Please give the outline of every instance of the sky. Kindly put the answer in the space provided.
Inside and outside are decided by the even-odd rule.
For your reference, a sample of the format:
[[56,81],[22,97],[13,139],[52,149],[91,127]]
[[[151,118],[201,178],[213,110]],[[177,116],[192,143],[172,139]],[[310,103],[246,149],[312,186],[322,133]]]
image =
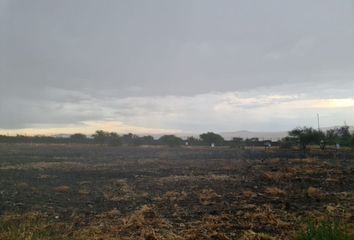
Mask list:
[[317,127],[317,113],[319,113],[321,126],[354,125],[354,0],[312,0],[236,0],[181,0],[177,1],[161,0],[140,1],[132,0],[59,0],[0,0],[0,134],[52,134],[81,132],[89,134],[98,129],[119,132],[133,132],[141,134],[176,133],[186,132],[197,133],[208,131],[225,132],[240,130],[263,131],[286,131],[298,126],[308,126]]

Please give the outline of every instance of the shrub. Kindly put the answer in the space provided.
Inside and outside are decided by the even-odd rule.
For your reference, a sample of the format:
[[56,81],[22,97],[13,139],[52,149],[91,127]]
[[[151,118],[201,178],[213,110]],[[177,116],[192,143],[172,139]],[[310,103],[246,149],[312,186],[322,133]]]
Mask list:
[[183,140],[180,138],[174,135],[165,135],[159,138],[159,142],[164,145],[167,145],[171,147],[178,146],[183,144]]
[[200,135],[200,139],[205,143],[208,145],[214,144],[217,145],[222,145],[224,142],[224,138],[220,135],[212,132],[208,132]]
[[328,222],[323,222],[318,225],[316,225],[312,222],[310,222],[307,227],[307,230],[305,231],[300,232],[297,237],[296,240],[354,240],[354,236],[349,235],[344,227],[341,227],[338,223]]

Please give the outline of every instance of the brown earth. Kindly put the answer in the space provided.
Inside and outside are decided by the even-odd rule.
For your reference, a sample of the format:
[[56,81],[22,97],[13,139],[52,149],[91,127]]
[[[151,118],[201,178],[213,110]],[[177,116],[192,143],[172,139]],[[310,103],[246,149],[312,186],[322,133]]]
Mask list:
[[[311,152],[306,157],[303,153],[281,150],[273,150],[266,152],[259,150],[245,150],[226,148],[182,147],[178,148],[152,147],[114,147],[91,145],[60,145],[0,144],[0,214],[3,225],[28,224],[23,227],[24,231],[34,231],[40,237],[31,239],[210,239],[216,240],[233,239],[293,239],[295,234],[310,219],[317,221],[328,218],[334,218],[348,225],[350,232],[354,227],[354,156],[349,152],[338,154],[335,159],[332,153]],[[16,239],[10,237],[11,226],[0,231],[0,239]],[[50,238],[43,237],[41,231],[50,232]]]

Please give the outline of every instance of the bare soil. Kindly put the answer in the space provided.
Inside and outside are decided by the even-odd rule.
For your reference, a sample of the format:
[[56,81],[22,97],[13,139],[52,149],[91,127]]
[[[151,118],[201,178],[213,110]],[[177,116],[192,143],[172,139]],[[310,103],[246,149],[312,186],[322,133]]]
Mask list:
[[56,239],[236,239],[293,239],[296,232],[303,227],[309,219],[321,220],[327,218],[334,218],[346,224],[353,232],[354,214],[354,156],[349,152],[334,155],[330,152],[313,152],[305,155],[300,152],[276,149],[265,151],[261,149],[244,150],[228,148],[186,147],[173,148],[163,147],[114,147],[94,145],[14,144],[0,144],[0,217],[5,221],[12,216],[20,216],[24,219],[29,218],[34,214],[47,223],[47,228],[60,226],[64,229],[55,234],[63,234]]

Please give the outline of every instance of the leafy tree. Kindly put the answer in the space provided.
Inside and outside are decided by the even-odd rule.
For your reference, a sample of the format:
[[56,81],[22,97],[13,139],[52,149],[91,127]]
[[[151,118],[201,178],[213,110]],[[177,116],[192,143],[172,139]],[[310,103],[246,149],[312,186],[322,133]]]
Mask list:
[[144,136],[139,139],[141,139],[141,143],[147,145],[151,145],[155,144],[155,139],[151,136],[147,135],[149,136]]
[[349,126],[343,126],[337,129],[337,134],[339,138],[339,143],[344,146],[350,146],[351,144],[351,134],[349,130]]
[[138,136],[134,134],[130,133],[126,134],[122,136],[122,141],[124,144],[133,145],[141,145],[142,143],[142,139]]
[[72,134],[70,137],[70,141],[72,142],[79,143],[83,143],[87,141],[87,136],[83,134],[79,133],[74,133],[76,134]]
[[183,144],[183,140],[180,138],[174,135],[165,135],[159,138],[159,142],[164,145],[167,145],[171,147],[178,146]]
[[310,144],[319,144],[324,138],[325,137],[322,131],[319,131],[314,129],[310,127],[304,127],[302,128],[296,128],[289,132],[289,137],[295,140],[299,143],[301,148],[305,151],[307,146]]
[[326,135],[326,143],[332,145],[339,143],[340,144],[344,146],[351,146],[352,144],[352,136],[349,130],[349,127],[347,126],[343,126],[339,128],[335,128],[327,130]]
[[189,145],[199,145],[201,144],[201,140],[198,138],[192,136],[188,136],[190,137],[187,137],[186,141],[187,141]]
[[97,130],[92,136],[94,140],[94,142],[101,144],[104,144],[109,135],[109,133],[102,130]]
[[326,143],[332,145],[336,144],[337,140],[338,142],[338,137],[336,129],[330,129],[326,131],[326,137],[325,135]]
[[106,132],[102,130],[98,130],[91,136],[94,138],[94,142],[101,144],[107,144],[114,145],[116,146],[121,144],[121,138],[117,133],[111,132]]
[[122,142],[121,138],[117,133],[113,132],[111,132],[111,134],[110,132],[107,140],[107,143],[114,146],[118,146],[122,144]]
[[208,145],[214,144],[217,145],[222,145],[224,142],[224,138],[220,135],[212,132],[208,132],[200,135],[200,139],[205,143]]

